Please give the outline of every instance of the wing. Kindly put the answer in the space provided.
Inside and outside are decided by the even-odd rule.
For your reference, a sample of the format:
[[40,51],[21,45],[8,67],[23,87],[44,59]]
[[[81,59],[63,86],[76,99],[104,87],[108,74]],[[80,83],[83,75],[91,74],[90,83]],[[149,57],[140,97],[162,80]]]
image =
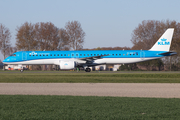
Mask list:
[[108,55],[104,55],[94,56],[90,57],[80,58],[78,59],[81,60],[86,61],[86,63],[93,63],[91,62],[98,59],[102,59],[102,57],[107,56],[109,56],[109,53]]

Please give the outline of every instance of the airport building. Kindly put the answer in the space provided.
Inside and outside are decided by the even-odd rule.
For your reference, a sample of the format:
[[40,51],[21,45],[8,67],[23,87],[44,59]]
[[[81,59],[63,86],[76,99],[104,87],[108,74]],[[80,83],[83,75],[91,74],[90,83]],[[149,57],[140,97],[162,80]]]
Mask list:
[[20,66],[18,65],[5,65],[5,70],[21,70],[21,67],[23,67],[23,69],[27,69],[27,66],[25,65]]
[[[111,64],[113,65],[102,65],[91,67],[89,68],[93,71],[117,71],[121,65],[115,65]],[[23,66],[15,65],[5,65],[5,70],[21,70],[21,67],[23,67],[23,69],[28,69],[28,65],[21,65]],[[56,65],[52,65],[52,69],[55,70],[56,70]],[[30,66],[29,64],[29,70],[32,70],[33,69],[31,64]],[[51,66],[45,65],[46,70],[49,69],[47,68]],[[3,64],[1,65],[0,66],[1,68],[2,66],[1,70],[3,68]],[[38,68],[37,70],[39,70]]]

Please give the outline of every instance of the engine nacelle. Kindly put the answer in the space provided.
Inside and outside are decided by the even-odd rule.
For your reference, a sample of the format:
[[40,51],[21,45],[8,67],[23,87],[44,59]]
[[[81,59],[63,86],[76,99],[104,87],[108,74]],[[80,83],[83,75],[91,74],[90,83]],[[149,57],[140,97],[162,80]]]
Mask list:
[[75,67],[75,62],[73,61],[60,61],[60,69],[74,69]]

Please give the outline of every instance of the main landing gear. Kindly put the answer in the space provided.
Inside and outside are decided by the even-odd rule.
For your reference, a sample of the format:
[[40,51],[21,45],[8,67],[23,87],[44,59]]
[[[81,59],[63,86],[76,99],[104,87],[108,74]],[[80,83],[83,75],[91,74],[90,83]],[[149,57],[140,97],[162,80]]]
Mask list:
[[90,72],[92,70],[90,68],[86,68],[85,70],[86,72]]

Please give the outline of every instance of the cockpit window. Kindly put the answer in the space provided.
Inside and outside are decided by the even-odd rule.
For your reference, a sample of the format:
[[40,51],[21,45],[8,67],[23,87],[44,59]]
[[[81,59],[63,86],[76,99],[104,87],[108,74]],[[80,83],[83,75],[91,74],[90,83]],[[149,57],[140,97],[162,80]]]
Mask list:
[[9,55],[12,56],[16,56],[16,54],[11,54],[13,55]]

